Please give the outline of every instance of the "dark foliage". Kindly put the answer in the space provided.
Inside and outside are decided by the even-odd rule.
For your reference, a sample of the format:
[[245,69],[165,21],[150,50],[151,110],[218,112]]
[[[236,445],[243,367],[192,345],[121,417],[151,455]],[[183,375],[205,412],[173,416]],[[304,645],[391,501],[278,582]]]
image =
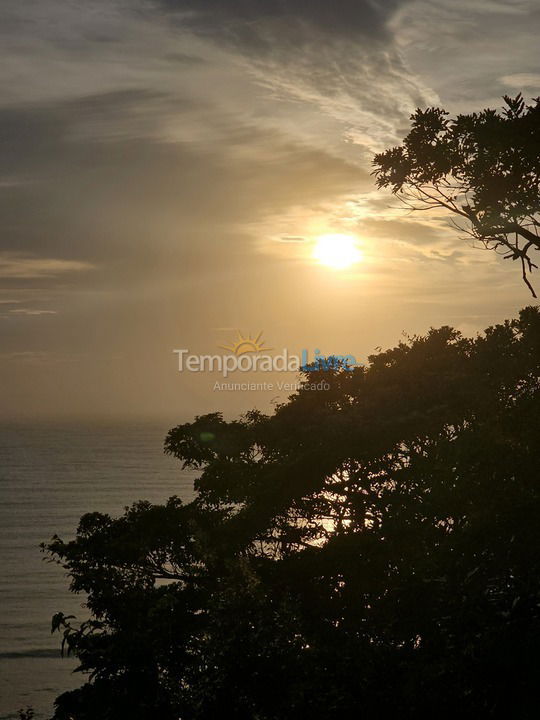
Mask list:
[[235,422],[225,422],[219,414],[205,416],[169,431],[165,448],[188,467],[201,469],[197,500],[187,505],[172,497],[164,507],[138,503],[117,520],[96,512],[82,517],[75,541],[51,540],[46,549],[69,570],[73,591],[87,593],[91,619],[80,625],[58,613],[52,627],[63,633],[64,648],[78,657],[81,671],[90,675],[83,687],[58,697],[55,720],[155,719],[213,720],[225,716],[249,720],[370,717],[393,713],[400,717],[491,717],[536,718],[540,699],[540,484],[538,461],[540,418],[540,312],[529,307],[514,321],[488,329],[483,336],[470,340],[446,326],[372,357],[367,367],[323,372],[331,388],[326,392],[301,391],[269,417],[254,412]]
[[450,119],[447,112],[438,108],[418,109],[412,117],[412,127],[403,144],[375,156],[374,163],[376,180],[379,188],[389,188],[411,209],[444,208],[460,219],[456,225],[484,247],[501,253],[505,258],[520,261],[523,278],[535,298],[536,296],[527,276],[536,267],[531,256],[540,248],[540,98],[527,105],[519,94],[516,98],[504,97],[506,106],[502,112],[488,109]]

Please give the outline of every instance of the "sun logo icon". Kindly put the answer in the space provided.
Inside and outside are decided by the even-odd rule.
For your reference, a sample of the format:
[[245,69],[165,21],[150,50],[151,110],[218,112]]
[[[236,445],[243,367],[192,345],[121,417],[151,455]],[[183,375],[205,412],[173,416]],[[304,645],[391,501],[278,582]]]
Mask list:
[[272,348],[264,346],[264,341],[262,338],[263,330],[253,339],[250,334],[244,336],[239,329],[237,332],[238,336],[235,342],[230,345],[219,345],[220,348],[231,351],[238,356],[250,353],[256,353],[269,350],[272,350]]

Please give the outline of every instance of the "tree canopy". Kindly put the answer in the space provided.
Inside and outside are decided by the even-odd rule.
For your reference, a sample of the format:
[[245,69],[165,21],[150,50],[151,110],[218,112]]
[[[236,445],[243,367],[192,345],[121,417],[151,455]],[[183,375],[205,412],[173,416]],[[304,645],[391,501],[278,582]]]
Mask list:
[[457,217],[457,226],[483,247],[494,250],[506,258],[519,261],[523,279],[535,298],[535,292],[528,278],[529,273],[538,266],[532,261],[540,246],[540,97],[528,105],[520,94],[513,98],[504,96],[505,106],[501,113],[491,109],[450,118],[447,111],[433,107],[417,111],[411,116],[412,126],[402,145],[376,155],[374,159],[374,172],[379,188],[389,188],[411,209],[443,208]]
[[[300,390],[270,416],[255,412],[229,422],[216,412],[170,430],[164,447],[186,467],[200,470],[195,501],[186,504],[173,497],[163,506],[139,502],[118,518],[94,512],[82,517],[75,539],[66,543],[56,536],[45,549],[69,571],[72,591],[87,593],[90,619],[81,623],[58,612],[52,627],[62,633],[64,648],[77,656],[87,682],[57,699],[55,720],[155,719],[214,720],[225,713],[239,720],[370,717],[392,712],[401,717],[536,717],[539,700],[540,584],[540,481],[538,469],[538,429],[540,425],[540,311],[527,307],[517,319],[491,328],[471,340],[446,326],[372,356],[364,367],[309,371]],[[307,387],[324,376],[330,389],[316,393]]]

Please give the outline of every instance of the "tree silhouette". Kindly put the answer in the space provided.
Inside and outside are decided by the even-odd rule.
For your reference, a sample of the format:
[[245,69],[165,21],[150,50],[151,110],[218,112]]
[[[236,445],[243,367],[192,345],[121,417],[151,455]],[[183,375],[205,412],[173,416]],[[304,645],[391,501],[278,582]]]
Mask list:
[[535,298],[535,292],[527,276],[535,267],[531,253],[540,249],[540,115],[540,99],[535,99],[531,105],[526,105],[520,93],[516,98],[504,96],[505,106],[501,113],[487,108],[483,112],[460,115],[451,120],[447,112],[438,108],[417,111],[411,116],[412,126],[402,145],[376,155],[374,159],[375,175],[379,188],[389,188],[411,209],[443,208],[458,217],[456,225],[484,247],[503,254],[505,258],[520,261],[523,279]]
[[[196,499],[187,505],[172,497],[163,507],[140,502],[116,519],[96,512],[83,517],[73,542],[55,538],[45,547],[70,573],[72,591],[87,593],[91,619],[81,624],[58,613],[52,627],[62,633],[65,649],[77,655],[88,682],[57,699],[55,720],[106,718],[208,720],[227,715],[242,720],[339,719],[395,713],[402,717],[536,717],[539,700],[540,584],[540,479],[538,473],[538,429],[540,425],[540,311],[528,307],[516,320],[489,328],[484,335],[469,340],[447,326],[370,357],[366,367],[309,371],[301,389],[269,417],[254,411],[231,423],[214,413],[170,430],[165,448],[187,467],[200,470]],[[315,392],[308,388],[323,377],[330,390]]]

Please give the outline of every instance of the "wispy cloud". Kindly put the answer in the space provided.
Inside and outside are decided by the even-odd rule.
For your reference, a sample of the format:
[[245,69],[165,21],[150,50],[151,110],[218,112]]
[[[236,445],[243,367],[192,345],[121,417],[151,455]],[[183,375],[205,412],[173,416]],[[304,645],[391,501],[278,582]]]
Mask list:
[[0,253],[0,278],[5,279],[26,279],[49,278],[68,273],[78,272],[91,270],[94,266],[87,262],[71,260],[51,258],[44,258],[7,252]]
[[540,88],[540,73],[514,73],[516,74],[504,75],[500,78],[500,82],[505,86],[520,90],[529,89],[536,89]]
[[18,309],[13,309],[9,311],[11,315],[12,314],[26,316],[56,315],[58,313],[53,310],[38,309],[24,308]]

